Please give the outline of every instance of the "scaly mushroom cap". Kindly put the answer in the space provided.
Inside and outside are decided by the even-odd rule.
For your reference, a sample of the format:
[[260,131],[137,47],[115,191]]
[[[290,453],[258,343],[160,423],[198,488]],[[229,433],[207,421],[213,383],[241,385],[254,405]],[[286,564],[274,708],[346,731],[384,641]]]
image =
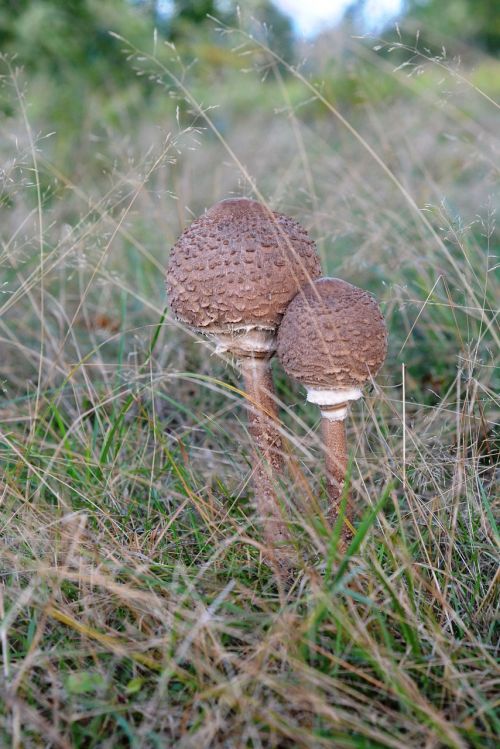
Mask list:
[[287,306],[302,284],[321,275],[321,268],[314,244],[302,227],[291,218],[271,211],[256,201],[241,198],[220,201],[194,222],[183,233],[171,251],[167,272],[167,288],[170,305],[177,318],[195,328],[213,334],[256,328],[275,330]]
[[297,294],[287,309],[279,329],[277,353],[287,374],[308,388],[319,390],[359,389],[370,377],[375,375],[384,361],[387,349],[387,333],[385,323],[377,303],[369,293],[340,279],[322,278],[309,285]]

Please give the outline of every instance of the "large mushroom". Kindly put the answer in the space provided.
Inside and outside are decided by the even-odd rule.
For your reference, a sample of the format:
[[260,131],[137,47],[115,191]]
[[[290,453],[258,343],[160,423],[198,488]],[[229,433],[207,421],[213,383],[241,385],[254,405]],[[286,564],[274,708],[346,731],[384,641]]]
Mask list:
[[286,529],[278,504],[273,477],[282,470],[282,454],[270,361],[276,349],[276,332],[286,307],[301,287],[321,275],[320,262],[313,242],[298,222],[250,199],[239,198],[224,200],[216,204],[187,228],[171,251],[167,272],[167,288],[170,306],[177,318],[197,331],[215,339],[218,352],[230,352],[237,358],[247,394],[249,410],[249,430],[255,445],[257,458],[253,476],[257,508],[270,551],[283,545],[287,538]]
[[[387,348],[387,333],[384,320],[376,301],[369,293],[342,280],[334,278],[321,278],[299,292],[288,307],[279,329],[277,353],[286,373],[306,387],[308,401],[319,406],[322,418],[322,432],[326,458],[327,488],[329,499],[329,516],[334,522],[338,516],[347,466],[347,452],[345,422],[349,402],[362,396],[362,388],[378,371],[385,359]],[[348,497],[345,516],[348,521],[342,527],[342,546],[346,544],[352,534],[352,506]]]

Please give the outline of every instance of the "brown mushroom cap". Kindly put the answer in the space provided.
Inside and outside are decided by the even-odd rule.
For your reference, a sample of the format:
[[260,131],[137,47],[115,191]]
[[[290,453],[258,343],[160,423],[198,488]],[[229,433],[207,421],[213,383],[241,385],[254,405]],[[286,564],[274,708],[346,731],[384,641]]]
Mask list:
[[359,388],[372,376],[376,374],[384,361],[387,349],[387,333],[385,323],[377,303],[369,293],[342,280],[333,278],[322,278],[309,285],[299,292],[290,304],[283,318],[278,334],[277,352],[287,374],[309,388],[332,390],[347,388]]
[[271,211],[256,201],[240,198],[221,201],[196,220],[183,233],[171,251],[167,272],[167,288],[170,305],[177,318],[195,328],[212,334],[254,327],[275,330],[288,304],[303,284],[321,274],[320,262],[313,242],[302,227],[291,218]]

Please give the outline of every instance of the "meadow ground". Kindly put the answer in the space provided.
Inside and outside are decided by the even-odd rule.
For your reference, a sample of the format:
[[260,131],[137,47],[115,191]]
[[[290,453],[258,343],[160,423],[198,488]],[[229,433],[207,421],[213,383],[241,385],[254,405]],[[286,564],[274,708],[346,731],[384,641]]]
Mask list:
[[[17,69],[15,61],[3,60],[3,95],[0,278],[0,653],[0,745],[16,747],[386,747],[497,747],[498,551],[494,504],[498,449],[494,428],[498,407],[495,377],[499,347],[494,205],[498,192],[498,107],[488,86],[500,77],[494,62],[479,56],[465,63],[399,49],[396,63],[365,41],[332,39],[310,50],[309,68],[287,70],[248,39],[205,78],[196,66],[185,68],[172,49],[160,59],[131,50],[126,66],[143,73],[129,99],[95,93],[87,99],[71,138],[44,118],[43,99],[55,93]],[[317,241],[325,270],[372,291],[380,301],[390,329],[388,359],[372,391],[352,408],[348,429],[352,458],[350,482],[359,510],[358,532],[346,556],[339,555],[324,519],[325,500],[318,413],[274,363],[289,469],[277,488],[288,516],[298,565],[289,586],[280,586],[263,560],[260,532],[251,503],[252,444],[245,425],[245,402],[233,364],[213,355],[213,346],[182,328],[168,313],[163,277],[168,251],[184,226],[211,204],[232,194],[258,197],[302,222]],[[152,76],[156,92],[141,100],[141,80]],[[335,76],[326,66],[337,49]]]

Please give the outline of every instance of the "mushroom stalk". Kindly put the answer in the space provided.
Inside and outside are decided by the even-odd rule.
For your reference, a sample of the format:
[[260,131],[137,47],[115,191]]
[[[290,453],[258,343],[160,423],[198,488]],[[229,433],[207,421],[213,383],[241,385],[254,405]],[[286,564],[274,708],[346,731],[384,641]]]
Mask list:
[[[321,423],[322,436],[325,453],[326,483],[328,502],[327,518],[334,525],[339,517],[341,499],[343,495],[348,459],[345,420],[346,404],[343,403],[330,408],[323,407],[321,414],[322,418]],[[348,524],[352,525],[353,515],[353,508],[349,492],[346,498],[345,512],[341,532],[341,546],[345,547],[352,537],[352,531]]]
[[281,513],[276,492],[276,477],[283,472],[282,442],[278,427],[279,420],[276,402],[273,397],[274,389],[269,356],[249,355],[239,357],[239,363],[248,399],[248,413],[249,431],[255,447],[256,463],[253,474],[253,481],[255,489],[255,502],[268,548],[274,551],[277,562],[283,562],[290,555],[282,547],[290,539]]

